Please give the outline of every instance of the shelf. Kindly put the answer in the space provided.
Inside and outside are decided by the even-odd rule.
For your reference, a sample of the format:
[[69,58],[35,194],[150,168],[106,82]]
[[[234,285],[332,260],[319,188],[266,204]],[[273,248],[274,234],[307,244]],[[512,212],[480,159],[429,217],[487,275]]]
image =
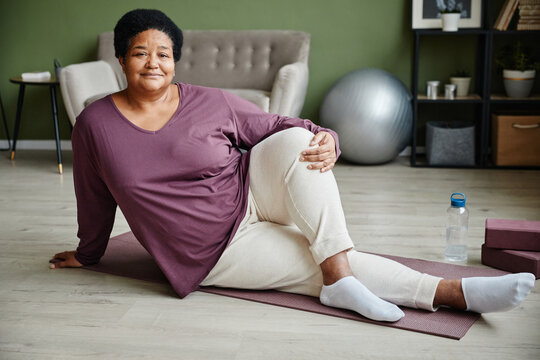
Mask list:
[[482,103],[482,97],[476,94],[471,94],[467,96],[463,97],[455,97],[455,99],[447,99],[441,96],[436,99],[430,99],[424,94],[419,94],[417,98],[419,103]]
[[457,31],[451,32],[453,31],[442,31],[442,29],[414,29],[415,32],[420,35],[449,35],[447,36],[456,35],[482,35],[486,34],[490,31],[489,30],[481,29],[460,29]]
[[534,94],[526,98],[511,98],[506,96],[502,94],[491,94],[490,98],[492,102],[529,102],[540,101],[540,94]]
[[454,32],[446,31],[442,31],[442,29],[413,29],[417,34],[422,35],[438,35],[436,36],[445,35],[449,36],[454,35],[482,35],[490,33],[494,35],[536,35],[540,34],[540,30],[509,30],[503,31],[492,29],[460,29]]
[[540,30],[508,30],[504,31],[496,30],[491,30],[491,32],[495,35],[536,35],[540,34]]
[[[477,94],[471,94],[465,97],[457,97],[453,100],[444,98],[443,96],[440,96],[436,99],[430,99],[424,94],[419,94],[417,98],[419,103],[480,103],[483,101],[481,96]],[[492,94],[489,101],[498,103],[527,102],[536,102],[540,101],[540,94],[534,94],[526,98],[510,98],[505,95],[501,94]]]
[[[445,32],[440,29],[413,29],[414,36],[412,77],[413,115],[411,151],[410,159],[412,166],[421,167],[454,167],[452,166],[435,166],[428,163],[424,154],[418,154],[419,139],[425,132],[418,115],[422,114],[442,118],[451,118],[453,114],[462,114],[475,120],[475,157],[476,165],[470,168],[506,168],[496,166],[492,163],[491,154],[492,125],[491,114],[495,112],[528,113],[540,113],[540,94],[536,93],[526,98],[510,98],[505,96],[500,79],[492,83],[494,75],[493,71],[495,51],[499,43],[510,42],[522,38],[534,44],[534,49],[538,50],[540,43],[535,39],[540,37],[540,30],[518,30],[514,29],[502,31],[491,28],[495,18],[492,13],[500,10],[488,0],[482,2],[483,20],[484,28],[474,29],[460,29],[456,32]],[[419,93],[420,48],[424,38],[434,38],[438,41],[451,43],[458,42],[466,36],[470,36],[467,40],[474,39],[476,46],[476,52],[473,56],[476,63],[475,76],[474,80],[476,93],[465,97],[457,97],[451,100],[444,98],[444,92],[436,99],[430,99],[424,94]],[[496,89],[501,94],[491,93],[491,88]],[[454,166],[458,168],[464,168],[469,166]],[[446,105],[451,103],[460,105]],[[462,38],[452,38],[453,36]]]

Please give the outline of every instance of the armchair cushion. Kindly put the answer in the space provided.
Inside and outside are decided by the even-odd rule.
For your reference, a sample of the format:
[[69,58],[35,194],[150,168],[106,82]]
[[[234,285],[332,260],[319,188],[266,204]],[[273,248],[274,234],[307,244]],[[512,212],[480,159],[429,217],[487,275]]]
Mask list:
[[96,94],[106,94],[115,92],[121,90],[115,76],[114,71],[108,63],[104,61],[96,61],[71,65],[64,67],[60,73],[60,84],[61,91],[68,116],[73,125],[76,118],[84,108],[88,99],[96,96]]
[[298,62],[281,67],[275,79],[271,93],[269,113],[276,113],[287,116],[295,117],[299,115],[302,109],[306,95],[309,75],[307,64],[301,62]]
[[96,101],[112,93],[113,92],[104,92],[106,93],[102,93],[92,96],[86,100],[85,99],[84,106],[86,107]]
[[259,108],[266,112],[269,112],[270,104],[270,93],[265,91],[248,89],[223,89],[236,95],[242,97],[242,98],[251,102],[258,106]]

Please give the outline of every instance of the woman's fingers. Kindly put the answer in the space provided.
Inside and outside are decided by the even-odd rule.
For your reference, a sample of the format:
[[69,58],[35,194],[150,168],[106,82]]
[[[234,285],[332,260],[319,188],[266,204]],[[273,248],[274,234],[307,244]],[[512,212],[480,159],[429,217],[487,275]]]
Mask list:
[[64,261],[60,261],[58,262],[54,262],[49,265],[50,269],[54,269],[67,267],[66,266],[66,262]]
[[68,260],[55,262],[51,262],[50,266],[49,264],[50,269],[67,268],[79,267],[83,266],[75,259],[74,260],[70,259]]
[[68,252],[66,251],[63,252],[55,254],[53,258],[56,259],[66,259],[66,256]]
[[301,161],[319,161],[331,157],[335,154],[335,148],[329,144],[324,144],[317,147],[307,149],[301,152],[301,157],[305,159]]
[[317,152],[315,153],[303,152],[300,159],[302,161],[316,162],[323,161],[332,157],[332,152],[328,151],[324,152]]
[[335,164],[335,158],[329,158],[322,161],[314,161],[310,163],[307,167],[308,169],[315,170],[320,169],[322,173],[323,172],[327,171],[333,168]]
[[336,161],[335,155],[333,151],[320,152],[321,148],[311,149],[317,151],[312,151],[312,154],[310,154],[309,150],[304,151],[301,156],[300,161],[307,162],[311,162],[307,167],[314,170],[321,169],[321,172],[327,171],[333,168]]
[[333,137],[328,132],[318,132],[313,138],[309,146],[315,146],[301,152],[300,161],[309,162],[308,169],[314,169],[312,170],[320,169],[321,173],[327,171],[333,168],[337,158],[336,159],[335,143]]
[[322,162],[318,162],[309,164],[307,167],[312,170],[316,170],[320,169],[322,173],[323,172],[327,171],[333,168],[335,163],[336,162],[330,161],[324,161]]
[[76,251],[66,251],[61,253],[55,254],[53,259],[49,260],[51,269],[63,268],[68,267],[81,267],[82,265],[75,257]]
[[317,144],[325,143],[324,138],[325,140],[325,132],[320,132],[316,134],[311,141],[310,146],[313,146]]

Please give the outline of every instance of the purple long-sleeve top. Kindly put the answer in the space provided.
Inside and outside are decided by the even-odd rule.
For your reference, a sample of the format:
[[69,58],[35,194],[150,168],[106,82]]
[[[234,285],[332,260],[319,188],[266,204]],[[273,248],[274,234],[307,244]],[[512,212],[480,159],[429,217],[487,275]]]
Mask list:
[[180,297],[185,296],[196,289],[216,263],[237,229],[246,212],[249,186],[248,172],[250,152],[242,153],[239,148],[248,150],[265,138],[276,132],[292,127],[302,127],[312,132],[327,131],[334,137],[339,156],[338,135],[331,130],[320,127],[307,120],[268,114],[249,102],[222,90],[178,83],[180,102],[177,110],[164,127],[156,131],[143,130],[124,117],[109,96],[95,102],[86,108],[78,117],[72,135],[74,181],[77,200],[79,245],[76,252],[76,259],[84,265],[96,264],[104,254],[112,228],[118,204],[135,236],[153,257]]

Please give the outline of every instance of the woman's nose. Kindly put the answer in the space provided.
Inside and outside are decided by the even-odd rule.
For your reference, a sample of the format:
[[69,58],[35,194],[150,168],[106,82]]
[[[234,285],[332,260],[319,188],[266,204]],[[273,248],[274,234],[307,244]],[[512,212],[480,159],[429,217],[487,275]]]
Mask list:
[[147,61],[146,66],[150,68],[156,68],[157,66],[157,55],[153,54],[150,54],[147,59]]

